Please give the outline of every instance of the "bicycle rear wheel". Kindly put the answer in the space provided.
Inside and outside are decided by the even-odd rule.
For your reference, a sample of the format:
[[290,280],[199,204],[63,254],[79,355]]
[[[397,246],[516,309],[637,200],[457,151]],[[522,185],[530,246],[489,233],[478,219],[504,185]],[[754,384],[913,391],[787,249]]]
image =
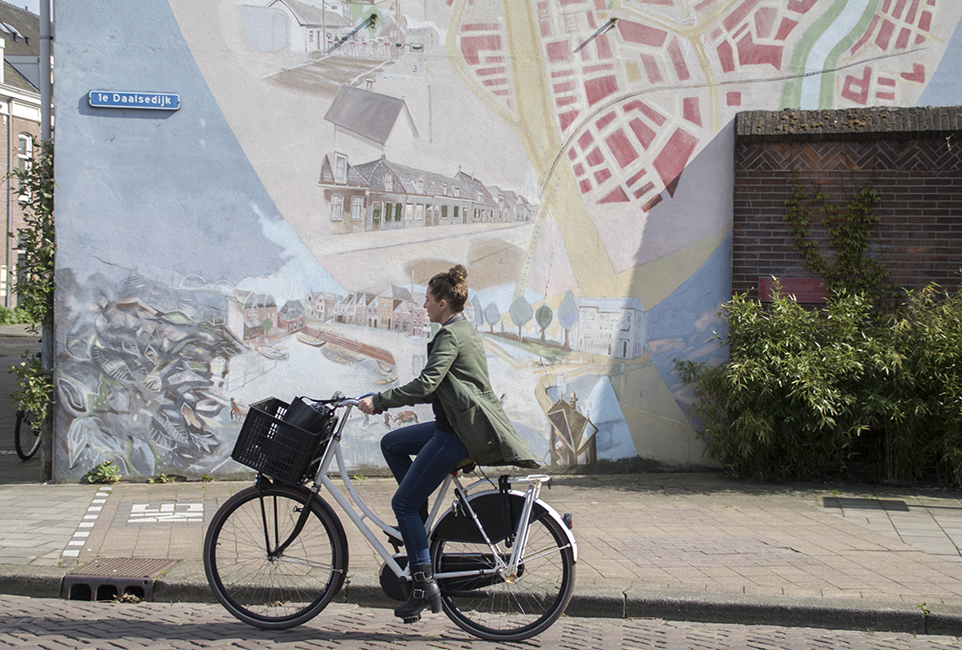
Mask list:
[[[482,639],[497,641],[518,641],[535,636],[550,627],[565,610],[573,592],[575,573],[574,553],[566,534],[558,522],[542,510],[541,515],[529,522],[529,536],[523,564],[519,566],[518,576],[511,583],[495,575],[438,579],[445,613],[463,630]],[[494,567],[494,556],[484,543],[434,539],[431,550],[435,575],[448,571],[471,571]],[[505,562],[510,552],[503,548]],[[488,521],[482,520],[482,525],[488,530]]]
[[222,605],[239,620],[262,629],[285,629],[305,623],[322,611],[342,587],[348,565],[348,544],[342,525],[328,505],[319,496],[312,499],[310,514],[303,529],[281,555],[275,556],[275,550],[292,532],[309,494],[306,490],[272,484],[266,489],[248,488],[231,497],[213,516],[204,544],[204,564],[209,584]]
[[18,456],[25,461],[33,457],[39,448],[42,440],[41,431],[39,428],[35,428],[31,415],[23,410],[18,410],[16,415],[15,432],[15,449]]

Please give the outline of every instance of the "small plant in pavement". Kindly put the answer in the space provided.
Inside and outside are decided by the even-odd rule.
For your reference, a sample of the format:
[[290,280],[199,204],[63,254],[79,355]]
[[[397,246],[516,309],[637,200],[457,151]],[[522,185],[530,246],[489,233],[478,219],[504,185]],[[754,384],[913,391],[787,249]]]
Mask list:
[[120,469],[109,460],[103,462],[87,472],[84,476],[84,480],[88,483],[95,484],[115,484],[121,480]]

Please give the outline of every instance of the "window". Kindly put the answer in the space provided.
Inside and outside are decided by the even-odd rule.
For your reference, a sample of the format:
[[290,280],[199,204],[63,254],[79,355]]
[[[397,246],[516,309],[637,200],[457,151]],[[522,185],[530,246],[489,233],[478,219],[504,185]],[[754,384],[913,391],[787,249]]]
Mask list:
[[422,180],[417,180],[416,183],[416,193],[420,194],[424,194],[424,181]]
[[363,216],[363,199],[360,197],[353,197],[351,201],[351,221],[360,221]]
[[454,197],[460,197],[460,187],[458,186],[456,186],[452,189],[454,189]]
[[331,221],[342,221],[343,203],[343,196],[333,196],[331,200]]
[[424,218],[423,209],[424,211],[424,206],[421,204],[417,204],[415,211],[415,220],[423,220]]
[[18,158],[18,168],[23,171],[27,171],[32,166],[33,158],[33,146],[32,135],[25,133],[20,133],[18,139],[18,148],[17,152]]
[[335,169],[334,171],[336,183],[346,183],[346,177],[347,157],[341,154],[335,154]]
[[385,191],[389,192],[393,192],[393,177],[389,174],[384,174],[382,178],[383,183]]
[[405,215],[405,221],[409,221],[413,218],[414,206],[413,204],[406,204]]

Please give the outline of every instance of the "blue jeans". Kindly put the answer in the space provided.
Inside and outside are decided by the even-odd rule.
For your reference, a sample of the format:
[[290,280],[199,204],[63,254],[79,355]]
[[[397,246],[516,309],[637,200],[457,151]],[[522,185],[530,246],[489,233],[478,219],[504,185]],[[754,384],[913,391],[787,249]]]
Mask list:
[[458,436],[437,430],[433,421],[400,428],[386,434],[381,441],[382,454],[399,485],[391,504],[398,521],[398,527],[408,553],[409,563],[413,565],[431,563],[426,532],[418,511],[421,505],[441,484],[449,473],[469,454]]

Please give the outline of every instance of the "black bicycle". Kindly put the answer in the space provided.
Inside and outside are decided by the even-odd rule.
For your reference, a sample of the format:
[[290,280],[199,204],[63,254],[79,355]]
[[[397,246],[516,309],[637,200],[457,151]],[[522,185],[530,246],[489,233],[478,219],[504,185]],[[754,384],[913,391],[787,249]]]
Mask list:
[[16,414],[15,432],[15,449],[18,456],[24,461],[28,460],[34,456],[41,445],[42,439],[41,423],[36,422],[32,412],[28,410],[19,409]]

